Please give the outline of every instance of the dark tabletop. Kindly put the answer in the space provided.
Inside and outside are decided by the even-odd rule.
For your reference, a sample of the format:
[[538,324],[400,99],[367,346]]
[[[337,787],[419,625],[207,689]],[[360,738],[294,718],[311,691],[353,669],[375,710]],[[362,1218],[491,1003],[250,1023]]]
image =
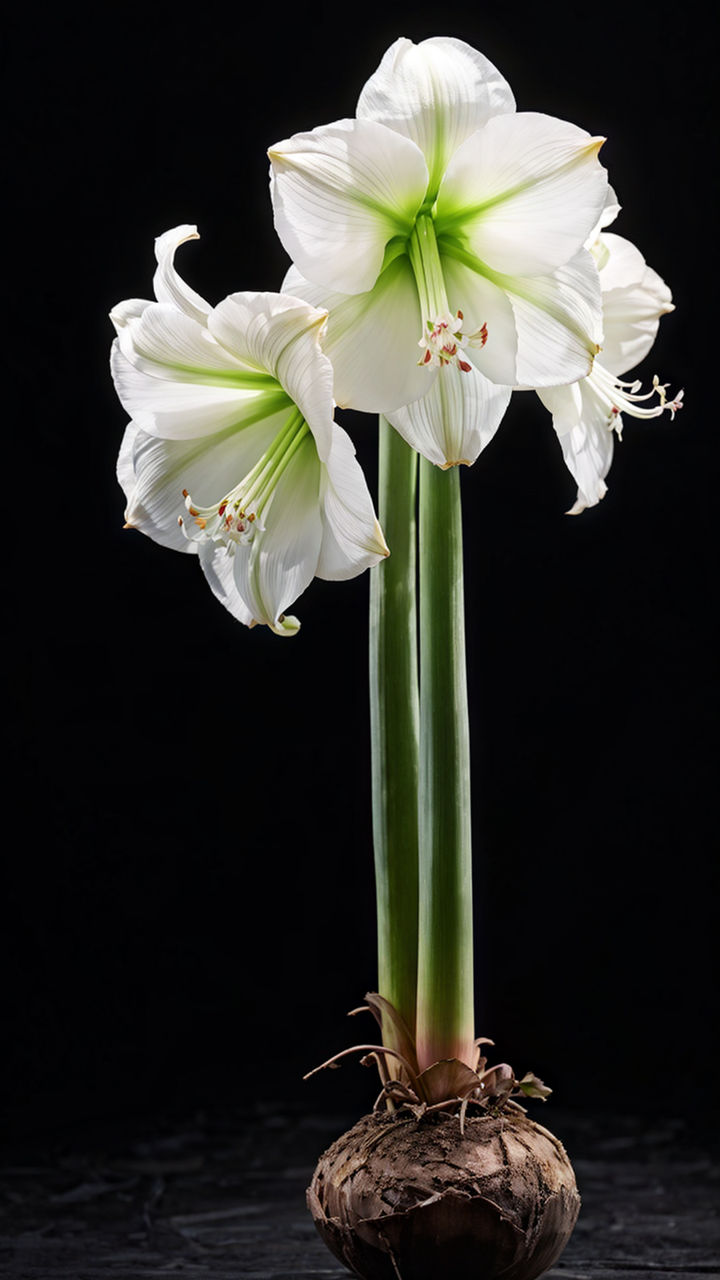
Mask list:
[[[325,1249],[305,1208],[304,1191],[318,1155],[358,1117],[302,1113],[298,1107],[264,1104],[250,1112],[225,1108],[177,1118],[150,1118],[33,1138],[18,1146],[1,1172],[0,1275],[17,1280],[94,1279],[141,1280],[171,1276],[259,1280],[339,1280],[348,1274]],[[561,1137],[573,1161],[584,1204],[575,1232],[561,1260],[547,1275],[566,1280],[631,1280],[660,1275],[666,1280],[718,1274],[718,1166],[705,1135],[696,1124],[681,1120],[568,1114],[537,1105],[531,1114]]]

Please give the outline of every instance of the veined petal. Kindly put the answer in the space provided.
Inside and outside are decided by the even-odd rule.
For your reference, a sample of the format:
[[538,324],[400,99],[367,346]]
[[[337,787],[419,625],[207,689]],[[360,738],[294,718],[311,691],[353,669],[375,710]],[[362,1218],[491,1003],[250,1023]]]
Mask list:
[[553,425],[559,439],[566,465],[578,485],[577,500],[567,514],[577,515],[589,506],[596,505],[608,491],[604,479],[610,469],[614,447],[614,433],[608,424],[606,413],[594,395],[588,380],[582,380],[572,385],[538,390],[538,397],[553,416]]
[[291,267],[283,283],[284,289],[328,310],[327,330],[322,346],[333,366],[335,399],[338,405],[376,414],[398,407],[428,391],[437,370],[419,367],[419,339],[423,324],[415,282],[407,255],[400,255],[383,271],[371,292],[351,295],[334,293],[304,279],[295,267]]
[[621,207],[613,188],[608,185],[605,203],[599,219],[589,237],[585,247],[592,251],[596,245],[603,229],[612,224],[619,214]]
[[602,290],[604,337],[602,355],[603,366],[616,375],[621,375],[641,362],[649,352],[657,334],[660,318],[674,309],[671,291],[658,274],[646,264],[644,258],[632,243],[613,233],[605,233],[601,241],[608,251],[607,261],[599,273]]
[[227,382],[230,376],[248,372],[248,366],[215,341],[206,328],[170,304],[149,304],[140,315],[128,319],[118,329],[117,341],[125,357],[137,368],[154,376],[171,377],[176,380],[193,382],[201,377],[211,382]]
[[[204,544],[198,544],[200,564],[207,582],[216,598],[220,601],[236,620],[249,627],[256,625],[256,620],[240,594],[235,582],[235,573],[234,558],[227,554],[226,548],[210,543]],[[287,619],[288,624],[296,623],[296,627],[289,626],[285,633],[290,634],[300,628],[296,619]]]
[[600,237],[600,243],[604,250],[601,272],[601,285],[603,294],[612,290],[624,288],[640,283],[647,269],[645,259],[636,246],[626,238],[610,232],[603,232]]
[[110,318],[117,332],[132,320],[139,318],[148,307],[155,305],[152,301],[140,299],[128,299],[115,305],[110,312]]
[[493,382],[525,388],[556,385],[573,381],[590,373],[601,335],[601,298],[598,272],[591,254],[582,249],[569,264],[546,276],[510,277],[493,272],[469,253],[459,252],[457,257],[448,243],[443,250],[443,267],[451,308],[462,310],[468,333],[485,324],[488,338],[481,344],[471,342],[463,349],[469,360]]
[[508,283],[508,291],[515,316],[518,338],[517,386],[535,388],[571,382],[590,373],[602,336],[602,311],[599,276],[591,253],[581,250],[568,264],[547,276],[538,276]]
[[156,493],[152,482],[153,472],[163,488],[158,468],[153,466],[152,446],[160,444],[165,448],[168,442],[160,442],[143,432],[136,423],[130,422],[125,430],[117,462],[117,478],[126,498],[125,519],[127,528],[139,530],[161,545],[183,552],[195,551],[195,547],[186,541],[177,523],[177,516],[181,509],[182,498],[175,494],[169,503],[166,493]]
[[448,299],[451,312],[462,311],[466,333],[478,332],[483,325],[487,325],[487,340],[482,348],[464,347],[464,353],[487,378],[503,387],[517,384],[517,357],[518,343],[516,319],[510,300],[504,289],[470,265],[468,260],[463,261],[443,254],[442,263]]
[[[211,435],[230,426],[241,427],[273,412],[291,402],[279,386],[254,390],[234,387],[231,382],[226,385],[208,385],[198,372],[193,382],[175,376],[176,370],[142,361],[142,368],[126,359],[116,340],[111,350],[111,370],[117,394],[127,413],[145,432],[168,439],[191,440]],[[154,367],[155,373],[147,372]]]
[[617,217],[621,210],[621,206],[613,186],[608,185],[605,205],[602,212],[600,222],[601,229],[609,226]]
[[461,237],[474,254],[494,270],[504,274],[523,276],[547,273],[567,263],[584,244],[601,216],[607,198],[607,175],[596,157],[604,139],[594,138],[576,126],[542,114],[522,113],[495,116],[480,130],[465,140],[450,162],[438,196],[436,222],[438,236],[446,232]]
[[378,523],[364,474],[357,460],[351,439],[343,429],[334,423],[332,445],[321,483],[323,523],[323,536],[316,573],[318,577],[331,580],[346,580],[373,566],[389,553],[382,531]]
[[209,330],[219,343],[242,359],[271,374],[298,407],[313,432],[321,459],[325,459],[330,449],[333,417],[333,371],[330,361],[321,348],[320,340],[325,328],[326,312],[311,305],[304,299],[283,294],[243,292],[230,295],[213,310],[208,322]]
[[408,232],[425,195],[428,177],[424,156],[414,142],[372,120],[343,120],[279,142],[268,153],[271,160],[271,191],[276,229],[284,246],[304,277],[342,293],[364,292],[372,287],[381,269],[386,245],[394,235]]
[[211,309],[209,304],[179,277],[174,266],[174,255],[177,248],[190,239],[200,239],[195,225],[184,224],[168,231],[155,240],[155,253],[158,264],[153,283],[155,294],[159,302],[169,303],[200,324],[204,324]]
[[569,264],[551,274],[515,278],[490,271],[467,252],[456,256],[446,248],[442,261],[451,308],[461,309],[469,333],[487,324],[487,340],[482,344],[469,343],[464,353],[491,382],[514,387],[550,387],[582,378],[591,371],[593,359],[600,347],[602,313],[600,281],[591,253],[582,249]]
[[373,119],[410,138],[424,154],[430,175],[430,191],[435,193],[452,155],[467,137],[478,129],[493,115],[515,111],[515,102],[507,81],[487,58],[464,42],[452,37],[433,37],[416,44],[401,36],[385,53],[376,71],[365,84],[357,105],[357,118]]
[[472,464],[493,437],[506,410],[513,388],[494,384],[475,368],[465,372],[456,367],[447,366],[440,369],[431,389],[426,395],[401,409],[386,415],[391,424],[408,443],[430,461],[444,469],[460,463]]
[[237,548],[233,557],[234,579],[237,590],[255,621],[264,623],[280,634],[287,633],[283,620],[286,609],[297,599],[315,576],[322,543],[323,529],[319,498],[322,468],[312,435],[308,434],[275,487],[269,507],[263,514],[264,529],[258,532],[251,543]]
[[126,430],[118,461],[118,478],[127,500],[125,518],[128,525],[144,533],[160,544],[184,552],[197,550],[198,544],[187,539],[178,522],[180,518],[188,518],[183,492],[188,489],[202,506],[219,502],[233,481],[240,480],[269,446],[287,417],[286,410],[239,432],[232,428],[216,434],[209,440],[161,439],[144,431],[134,422]]

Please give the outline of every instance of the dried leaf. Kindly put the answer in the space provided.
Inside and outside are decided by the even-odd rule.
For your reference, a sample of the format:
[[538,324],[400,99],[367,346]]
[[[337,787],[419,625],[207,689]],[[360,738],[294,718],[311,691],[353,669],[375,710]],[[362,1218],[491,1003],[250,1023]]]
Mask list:
[[462,1099],[470,1095],[480,1084],[480,1078],[467,1064],[457,1059],[447,1059],[434,1063],[418,1075],[417,1082],[426,1101],[431,1105],[445,1102],[452,1099]]
[[[401,1015],[387,999],[375,992],[368,992],[365,996],[366,1004],[373,1014],[382,1030],[384,1017],[392,1027],[397,1049],[402,1056],[411,1066],[415,1075],[419,1072],[415,1042],[413,1037]],[[353,1015],[361,1010],[352,1010]]]

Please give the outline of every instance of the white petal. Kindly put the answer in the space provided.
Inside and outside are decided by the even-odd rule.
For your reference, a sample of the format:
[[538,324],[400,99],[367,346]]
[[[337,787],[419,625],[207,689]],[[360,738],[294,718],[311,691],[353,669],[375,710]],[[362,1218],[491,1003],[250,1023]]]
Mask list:
[[[200,374],[194,375],[197,381],[191,382],[177,376],[177,369],[141,361],[141,368],[127,360],[116,341],[111,349],[111,370],[117,394],[126,411],[144,431],[169,439],[196,439],[230,427],[252,422],[277,410],[281,404],[290,402],[280,388],[256,391],[236,388],[231,385],[207,385]],[[155,375],[147,371],[151,368],[156,370]],[[206,377],[213,377],[210,370]]]
[[131,421],[126,428],[121,445],[117,462],[117,478],[126,498],[125,519],[127,528],[137,529],[146,534],[161,545],[180,551],[192,549],[177,524],[177,515],[180,511],[180,506],[167,518],[163,519],[161,507],[156,514],[160,517],[159,522],[150,509],[144,507],[142,481],[144,468],[136,469],[136,456],[141,457],[146,442],[152,440]]
[[232,429],[201,441],[191,440],[160,439],[143,431],[135,423],[127,427],[118,462],[118,478],[127,497],[126,522],[163,545],[184,551],[198,546],[186,538],[177,518],[188,519],[182,491],[187,490],[201,507],[218,503],[232,487],[242,479],[267,449],[287,418],[286,411],[240,431]]
[[174,267],[174,254],[179,245],[191,239],[198,239],[197,227],[187,224],[174,228],[157,238],[155,242],[155,253],[158,264],[153,283],[155,294],[159,302],[169,303],[180,309],[184,314],[203,325],[210,310],[209,304],[180,278]]
[[346,432],[334,423],[332,446],[321,486],[323,509],[323,538],[316,573],[318,577],[331,580],[343,580],[351,578],[378,563],[388,552],[382,532],[378,523],[364,474],[356,458],[353,444]]
[[467,373],[455,367],[447,366],[440,370],[431,390],[422,398],[386,416],[393,426],[407,442],[431,462],[443,468],[460,463],[472,464],[494,435],[509,403],[512,387],[493,384],[474,367]]
[[206,328],[168,303],[148,305],[139,316],[129,319],[119,328],[117,341],[124,355],[135,367],[146,370],[154,376],[172,377],[178,380],[194,381],[198,375],[208,376],[208,381],[227,379],[229,375],[247,373],[247,365],[215,341]]
[[605,228],[610,225],[617,217],[621,210],[621,206],[613,187],[609,185],[604,208],[601,215],[600,224],[601,228]]
[[601,242],[607,252],[601,270],[601,286],[604,293],[617,288],[624,288],[640,282],[645,274],[646,264],[644,257],[633,243],[615,233],[605,232],[601,235]]
[[590,248],[592,243],[600,234],[602,230],[614,222],[621,210],[621,206],[617,198],[617,196],[612,186],[608,185],[605,204],[596,227],[591,234],[586,247]]
[[481,346],[470,342],[463,353],[492,382],[519,387],[551,386],[573,381],[590,373],[601,335],[601,301],[599,277],[592,255],[582,249],[569,264],[547,276],[513,278],[490,272],[468,253],[458,260],[444,254],[443,265],[451,311],[463,311],[465,332],[472,333],[487,324],[487,341]]
[[149,307],[154,305],[151,301],[140,299],[128,299],[115,305],[110,313],[110,318],[118,333],[130,320],[138,318]]
[[463,41],[450,37],[433,37],[416,44],[404,37],[397,40],[385,53],[378,68],[363,87],[357,106],[357,118],[373,119],[412,139],[425,155],[430,175],[430,190],[435,191],[452,155],[465,139],[494,115],[514,111],[515,103],[509,84],[489,60]]
[[482,348],[471,346],[466,348],[464,353],[488,379],[500,385],[511,386],[517,383],[517,327],[513,309],[507,294],[501,287],[467,264],[444,256],[442,262],[450,310],[454,314],[461,310],[463,317],[463,331],[469,334],[479,331],[483,325],[487,325],[487,341]]
[[587,380],[583,380],[572,385],[546,389],[538,392],[540,399],[553,416],[553,425],[559,439],[566,465],[578,485],[577,501],[567,513],[576,515],[589,506],[597,505],[608,489],[604,481],[612,461],[614,445],[614,432],[608,427],[606,410],[597,401]]
[[208,322],[210,333],[231,352],[272,375],[298,407],[313,432],[320,457],[326,458],[330,448],[333,416],[333,369],[319,343],[325,327],[326,314],[301,298],[283,294],[245,292],[231,295],[213,310]]
[[191,552],[196,549],[184,536],[178,524],[178,517],[184,509],[182,495],[173,478],[172,463],[168,466],[167,450],[172,447],[171,442],[159,441],[143,432],[135,423],[130,423],[126,429],[121,446],[117,464],[117,477],[126,498],[125,520],[126,527],[139,530],[161,545],[181,552]]
[[602,337],[602,314],[599,276],[592,255],[582,249],[570,263],[547,276],[539,276],[513,282],[509,294],[515,316],[518,340],[517,386],[535,388],[571,382],[589,374]]
[[670,289],[656,272],[648,266],[637,248],[622,237],[609,233],[601,237],[609,252],[607,262],[599,274],[602,288],[604,335],[602,354],[602,365],[617,376],[633,368],[643,360],[650,350],[657,334],[660,318],[674,309]]
[[200,564],[206,579],[214,595],[235,618],[246,626],[252,627],[256,621],[239,592],[235,582],[234,565],[234,558],[227,554],[227,548],[210,543],[198,544]]
[[285,140],[270,149],[271,189],[276,229],[286,250],[304,276],[331,289],[346,293],[364,292],[372,287],[382,266],[386,243],[397,234],[407,234],[426,193],[428,175],[423,155],[414,143],[373,120],[343,120]]
[[451,161],[441,187],[437,205],[437,231],[461,236],[475,255],[497,272],[520,276],[547,273],[568,262],[585,243],[601,215],[607,197],[607,175],[596,157],[602,142],[573,125],[541,114],[523,113],[496,116],[463,143]]
[[322,465],[319,460],[312,435],[307,435],[274,489],[271,503],[263,513],[264,529],[258,531],[250,544],[237,547],[233,559],[234,579],[238,592],[255,620],[283,633],[283,617],[287,609],[309,585],[316,572],[322,543],[323,529],[319,497]]
[[334,293],[304,279],[293,266],[287,274],[282,287],[328,310],[327,330],[322,345],[333,366],[335,399],[338,405],[376,414],[396,408],[426,393],[437,370],[419,367],[419,341],[423,325],[416,285],[407,255],[400,255],[382,272],[373,289],[367,293],[351,295]]

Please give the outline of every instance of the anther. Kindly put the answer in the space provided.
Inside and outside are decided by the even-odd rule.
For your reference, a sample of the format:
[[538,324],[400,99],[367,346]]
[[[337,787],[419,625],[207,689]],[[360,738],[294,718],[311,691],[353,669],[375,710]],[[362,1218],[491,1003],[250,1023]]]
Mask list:
[[468,335],[463,333],[462,325],[464,319],[463,312],[458,310],[454,316],[448,313],[437,316],[434,321],[426,321],[426,332],[419,341],[418,345],[426,349],[418,364],[422,366],[434,365],[442,367],[454,365],[467,374],[473,367],[459,356],[459,351],[467,345],[483,347],[487,340],[487,327],[485,323],[475,333]]

